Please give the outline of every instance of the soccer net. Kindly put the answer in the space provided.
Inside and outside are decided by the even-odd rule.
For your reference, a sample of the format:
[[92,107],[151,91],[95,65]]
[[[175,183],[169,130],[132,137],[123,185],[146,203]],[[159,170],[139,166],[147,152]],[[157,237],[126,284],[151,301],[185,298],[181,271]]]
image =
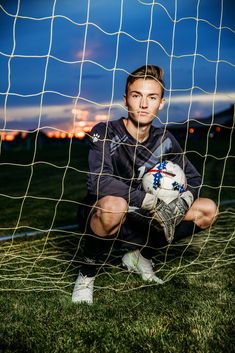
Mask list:
[[[0,200],[1,218],[0,231],[1,273],[0,278],[2,291],[14,290],[21,291],[60,291],[71,294],[81,262],[85,233],[78,230],[76,224],[76,211],[86,193],[87,161],[87,140],[92,126],[97,122],[110,120],[128,115],[121,102],[127,75],[138,67],[148,63],[163,66],[165,73],[165,86],[167,106],[156,119],[156,124],[172,131],[181,144],[184,153],[200,171],[203,180],[201,190],[203,196],[212,198],[218,205],[220,210],[218,221],[212,228],[174,244],[160,248],[154,257],[156,273],[165,282],[181,275],[197,275],[206,274],[217,267],[229,265],[234,261],[233,254],[235,221],[234,202],[235,197],[234,176],[234,92],[224,90],[224,81],[234,77],[235,64],[228,54],[227,42],[234,41],[235,31],[228,19],[229,1],[220,1],[212,19],[206,12],[204,1],[197,0],[187,5],[180,2],[127,0],[94,2],[90,0],[78,2],[56,0],[29,5],[25,0],[0,3],[0,22],[6,34],[0,49],[0,63],[2,67],[0,90],[1,107],[0,126]],[[122,254],[114,251],[101,266],[97,288],[108,288],[118,291],[127,291],[141,287],[142,281],[119,266]],[[202,39],[207,36],[207,45]]]

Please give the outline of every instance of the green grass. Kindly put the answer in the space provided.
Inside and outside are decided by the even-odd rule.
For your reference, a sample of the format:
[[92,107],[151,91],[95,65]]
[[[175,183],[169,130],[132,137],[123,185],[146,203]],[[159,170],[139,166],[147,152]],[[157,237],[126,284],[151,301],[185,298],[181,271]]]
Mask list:
[[[218,231],[223,227],[223,222],[219,222],[210,238],[210,243],[205,246],[207,233],[188,247],[186,242],[168,251],[167,261],[164,261],[165,253],[163,249],[157,260],[158,275],[166,281],[164,285],[146,285],[135,274],[129,274],[120,267],[109,264],[96,280],[95,297],[93,306],[71,304],[71,295],[78,270],[78,258],[74,256],[78,242],[75,235],[51,235],[49,239],[44,238],[12,244],[8,243],[1,247],[2,268],[0,304],[2,317],[1,326],[1,347],[4,352],[112,352],[214,352],[233,352],[234,318],[233,293],[232,289],[234,272],[232,266],[232,248],[225,230],[217,240]],[[227,232],[231,234],[233,223]],[[224,243],[216,243],[224,237]],[[222,216],[224,221],[228,215],[227,213]]]
[[[223,281],[224,285],[219,288],[214,284],[217,283],[216,270],[206,277],[202,278],[191,278],[190,282],[185,278],[171,282],[160,288],[143,288],[131,293],[102,293],[104,298],[91,307],[83,305],[76,306],[70,303],[68,296],[61,293],[23,293],[16,295],[10,292],[9,297],[3,308],[5,327],[2,338],[2,346],[5,352],[116,352],[137,352],[233,352],[234,347],[232,343],[233,325],[230,311],[232,310],[231,299],[226,292],[225,287],[229,285],[228,274],[224,271]],[[200,291],[195,290],[200,286]]]
[[[207,353],[234,352],[235,347],[234,336],[234,245],[235,211],[231,206],[221,207],[221,214],[215,226],[192,239],[187,239],[180,243],[161,250],[155,257],[157,274],[164,280],[164,285],[144,284],[137,275],[126,272],[120,265],[121,254],[115,253],[110,261],[99,275],[95,283],[94,304],[90,306],[84,305],[76,305],[71,302],[71,295],[81,260],[79,250],[83,243],[81,236],[75,231],[48,232],[38,237],[4,242],[0,243],[0,317],[0,352],[52,353],[61,352],[102,353],[183,352]],[[1,235],[25,230],[46,229],[51,227],[75,223],[77,206],[85,193],[86,167],[86,145],[72,145],[71,158],[68,164],[69,145],[59,145],[37,151],[36,157],[32,165],[32,151],[3,151],[0,161],[0,185]],[[215,144],[210,154],[217,157],[208,157],[206,166],[204,194],[215,199],[225,200],[234,198],[234,171],[232,153],[226,160],[227,145],[222,148]],[[198,153],[203,154],[203,146],[197,145],[199,152],[189,153],[199,170],[203,163],[203,159]],[[222,185],[217,186],[221,177],[221,169],[225,164],[225,159],[228,166]],[[219,169],[217,156],[221,157]],[[194,150],[196,146],[189,146],[189,150]]]
[[62,225],[73,224],[76,220],[76,212],[78,207],[78,203],[86,193],[85,186],[87,174],[86,158],[87,145],[73,144],[71,150],[69,144],[57,145],[53,145],[38,151],[33,160],[33,150],[11,151],[3,152],[0,161],[0,209],[3,217],[1,223],[0,234],[10,234],[28,227],[43,229]]

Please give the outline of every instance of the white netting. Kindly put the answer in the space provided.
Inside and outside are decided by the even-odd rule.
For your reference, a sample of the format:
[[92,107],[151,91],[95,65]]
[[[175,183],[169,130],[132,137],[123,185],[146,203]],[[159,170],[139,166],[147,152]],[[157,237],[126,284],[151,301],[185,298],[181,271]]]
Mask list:
[[[0,95],[2,106],[0,110],[0,207],[1,211],[0,238],[1,266],[2,290],[59,290],[69,292],[78,272],[79,254],[84,234],[78,233],[73,226],[76,221],[76,210],[86,192],[87,152],[86,136],[95,122],[118,118],[126,113],[121,101],[127,75],[141,65],[151,63],[162,66],[165,72],[165,88],[167,100],[167,107],[156,120],[156,124],[169,128],[174,127],[184,151],[200,170],[203,178],[202,192],[217,202],[221,210],[218,223],[199,237],[187,239],[179,244],[161,249],[155,258],[159,275],[166,281],[179,274],[201,274],[219,266],[233,263],[234,225],[234,209],[230,207],[234,201],[234,148],[233,143],[234,109],[228,107],[234,103],[235,93],[231,90],[235,69],[234,56],[230,47],[235,39],[235,31],[231,18],[229,1],[218,1],[212,10],[213,18],[206,11],[207,1],[193,1],[186,4],[181,1],[140,1],[136,0],[102,1],[41,1],[30,6],[27,1],[20,0],[10,2],[0,1],[0,28],[2,37],[0,51],[1,76]],[[112,267],[108,287],[118,290],[126,290],[127,273],[121,268],[116,266],[115,254],[112,262],[107,263],[107,268]],[[142,285],[132,279],[129,289]],[[197,136],[197,130],[203,133]]]

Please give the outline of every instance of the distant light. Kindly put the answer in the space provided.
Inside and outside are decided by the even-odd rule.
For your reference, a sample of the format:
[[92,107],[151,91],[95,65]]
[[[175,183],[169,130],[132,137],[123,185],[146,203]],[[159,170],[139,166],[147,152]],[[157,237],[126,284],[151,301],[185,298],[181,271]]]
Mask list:
[[66,138],[66,133],[62,132],[61,132],[60,136],[62,139]]
[[91,127],[87,126],[85,126],[83,130],[85,131],[83,132],[89,133],[91,131]]
[[54,136],[54,132],[48,132],[47,135],[49,138],[53,138]]
[[221,133],[221,127],[217,126],[216,125],[215,131],[219,133],[220,131]]
[[5,138],[6,141],[13,141],[15,137],[14,135],[6,135]]
[[56,131],[54,134],[55,139],[56,138],[60,138],[61,134],[59,131]]
[[209,135],[210,138],[213,138],[214,137],[214,133],[212,131]]
[[74,136],[75,135],[71,132],[70,133],[69,132],[67,136],[69,137],[67,138],[73,138]]
[[189,128],[189,132],[190,134],[194,134],[195,130],[194,128]]
[[86,135],[84,131],[80,131],[76,133],[75,136],[75,137],[79,139],[83,139],[85,136]]

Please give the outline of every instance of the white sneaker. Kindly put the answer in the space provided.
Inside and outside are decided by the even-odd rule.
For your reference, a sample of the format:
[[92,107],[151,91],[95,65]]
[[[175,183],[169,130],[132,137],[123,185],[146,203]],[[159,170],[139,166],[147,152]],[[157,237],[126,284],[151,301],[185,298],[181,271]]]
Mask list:
[[95,277],[89,277],[85,276],[80,272],[76,281],[75,284],[72,296],[72,302],[77,303],[85,302],[89,304],[91,304],[93,303],[93,299],[94,283]]
[[164,282],[154,274],[154,273],[151,260],[149,260],[143,257],[138,249],[127,253],[123,256],[122,261],[123,266],[127,268],[128,270],[136,273],[141,275],[142,279],[145,281],[155,282],[159,284],[163,284]]

